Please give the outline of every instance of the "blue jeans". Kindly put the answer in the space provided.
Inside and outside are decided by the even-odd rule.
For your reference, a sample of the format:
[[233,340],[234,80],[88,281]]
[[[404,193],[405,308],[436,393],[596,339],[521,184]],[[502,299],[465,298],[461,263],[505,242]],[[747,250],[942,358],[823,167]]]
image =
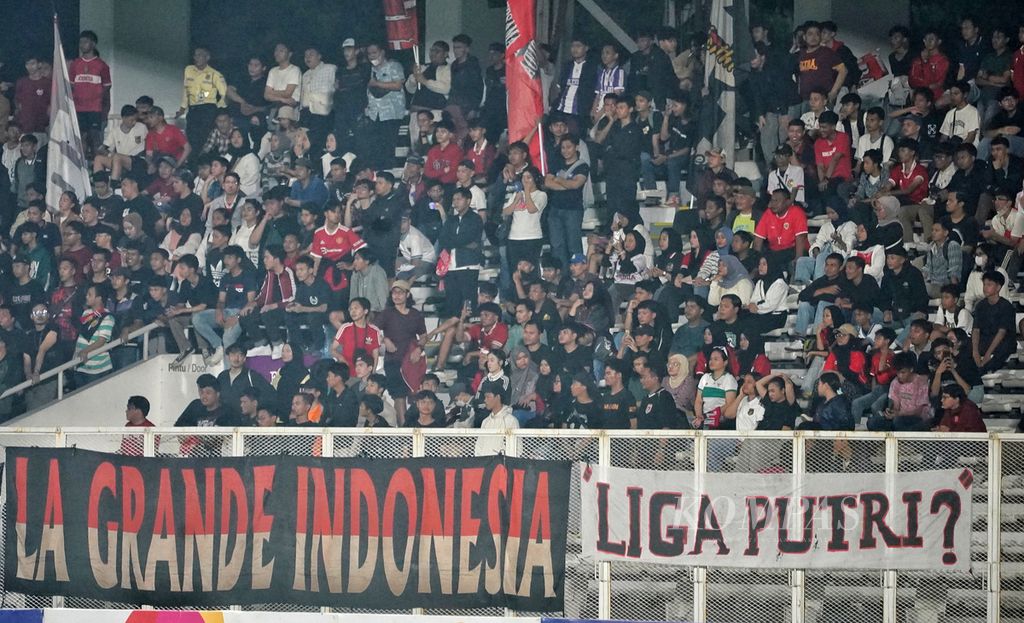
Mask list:
[[641,188],[645,190],[652,190],[656,188],[656,181],[655,166],[652,160],[652,154],[642,150],[640,155],[641,165]]
[[681,193],[681,186],[682,172],[688,168],[689,164],[689,156],[684,155],[670,158],[668,158],[666,163],[667,177],[667,192],[668,196],[674,195],[679,196]]
[[885,432],[892,431],[896,432],[919,431],[925,431],[929,430],[929,425],[927,421],[917,416],[899,416],[889,419],[883,413],[876,413],[870,417],[867,424],[868,430],[878,432]]
[[855,422],[859,422],[865,410],[869,410],[869,417],[874,415],[883,408],[888,398],[888,388],[884,386],[877,386],[869,392],[853,401],[851,406]]
[[[227,348],[236,342],[240,338],[242,331],[241,324],[237,323],[230,327],[225,327],[223,331],[223,338],[217,335],[215,328],[217,327],[216,318],[216,310],[208,309],[192,315],[193,327],[199,336],[208,343],[211,348],[215,349],[219,347]],[[240,314],[241,309],[225,309],[223,313],[225,318],[236,317]]]
[[803,283],[808,284],[824,275],[825,261],[827,257],[832,251],[832,246],[830,242],[824,246],[816,257],[806,256],[797,258],[795,268],[794,283]]
[[824,309],[832,303],[822,301],[815,305],[808,302],[801,302],[798,308],[796,326],[795,328],[799,336],[804,336],[809,328],[813,325],[821,324],[822,320]]
[[582,233],[583,210],[553,209],[548,213],[548,228],[552,255],[562,262],[563,274],[568,271],[569,259],[575,254],[583,254]]

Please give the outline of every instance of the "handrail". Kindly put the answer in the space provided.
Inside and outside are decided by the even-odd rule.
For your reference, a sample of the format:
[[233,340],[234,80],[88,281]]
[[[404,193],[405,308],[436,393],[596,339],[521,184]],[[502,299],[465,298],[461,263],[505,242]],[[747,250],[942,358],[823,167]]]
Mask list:
[[[58,399],[63,398],[63,388],[62,377],[59,377],[64,371],[78,367],[83,363],[75,356],[70,360],[56,367],[50,369],[40,374],[38,382],[28,379],[12,387],[0,395],[0,399],[6,398],[45,381],[58,375]],[[156,329],[163,328],[163,325],[153,322],[128,334],[127,339],[129,341],[140,336],[144,336],[143,351],[143,360],[148,359],[148,339],[149,333]],[[93,352],[91,356],[105,353],[123,344],[123,340],[119,338],[109,342],[102,347]]]

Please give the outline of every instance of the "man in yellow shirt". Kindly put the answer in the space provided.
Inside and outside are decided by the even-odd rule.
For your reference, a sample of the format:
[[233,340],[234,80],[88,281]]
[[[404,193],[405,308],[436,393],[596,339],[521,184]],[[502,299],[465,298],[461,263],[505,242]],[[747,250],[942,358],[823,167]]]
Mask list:
[[198,153],[212,130],[218,110],[226,107],[227,86],[224,76],[217,70],[209,66],[210,53],[205,47],[196,47],[193,53],[193,64],[186,67],[184,73],[184,86],[181,106],[176,115],[178,118],[187,111],[186,135],[194,153]]

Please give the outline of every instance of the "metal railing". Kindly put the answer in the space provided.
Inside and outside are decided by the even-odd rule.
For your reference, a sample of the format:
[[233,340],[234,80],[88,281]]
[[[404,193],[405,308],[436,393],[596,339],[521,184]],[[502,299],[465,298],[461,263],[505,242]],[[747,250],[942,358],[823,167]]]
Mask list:
[[[28,379],[8,389],[0,395],[0,399],[15,395],[24,390],[43,383],[54,377],[57,377],[57,400],[63,399],[65,381],[63,372],[79,367],[83,362],[76,357],[64,363],[41,373],[37,381]],[[157,329],[166,327],[155,322],[147,325],[128,334],[127,339],[123,341],[119,338],[108,342],[102,347],[92,352],[90,357],[108,352],[117,347],[140,336],[143,338],[141,360],[148,360],[149,334]]]
[[[764,470],[801,473],[845,471],[887,473],[929,470],[928,457],[943,456],[946,465],[971,467],[975,474],[970,572],[947,571],[734,569],[660,566],[635,563],[592,563],[581,557],[578,479],[574,476],[570,500],[564,614],[571,617],[723,623],[745,621],[755,611],[759,621],[802,623],[843,619],[844,623],[895,623],[905,621],[984,621],[1019,620],[1024,614],[1024,436],[993,434],[762,432],[742,434],[720,432],[520,430],[508,432],[440,429],[147,429],[139,431],[116,428],[12,428],[0,431],[0,446],[41,446],[116,451],[124,444],[134,453],[171,457],[276,455],[368,456],[381,458],[473,456],[477,437],[504,437],[505,451],[511,456],[589,462],[595,465],[706,472],[756,472]],[[6,594],[1,602],[8,606],[97,608],[139,606],[68,597],[55,599]],[[463,611],[425,609],[426,614],[515,615],[498,609]],[[305,609],[291,604],[258,604],[247,610],[297,611]],[[199,435],[203,443],[179,443]],[[835,439],[845,440],[838,455]],[[333,611],[350,611],[341,605]]]

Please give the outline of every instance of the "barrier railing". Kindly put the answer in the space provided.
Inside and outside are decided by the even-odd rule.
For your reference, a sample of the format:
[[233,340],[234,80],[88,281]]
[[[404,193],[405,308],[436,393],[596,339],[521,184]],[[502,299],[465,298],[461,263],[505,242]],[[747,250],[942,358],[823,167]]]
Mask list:
[[[71,370],[81,365],[82,361],[77,358],[73,359],[58,366],[45,371],[40,374],[38,380],[28,379],[10,388],[0,395],[0,399],[15,395],[24,390],[43,383],[54,377],[57,379],[57,399],[63,399],[65,381],[63,372]],[[140,336],[143,338],[141,360],[148,360],[149,334],[156,329],[163,328],[163,326],[154,322],[147,325],[128,334],[126,341],[130,341]],[[119,338],[110,341],[92,353],[92,356],[105,353],[125,343]]]
[[[588,562],[581,557],[578,479],[574,477],[570,500],[564,616],[577,618],[689,621],[707,623],[747,621],[755,613],[758,621],[803,622],[842,620],[846,623],[895,623],[905,621],[1013,621],[1024,615],[1024,437],[1010,434],[770,432],[608,431],[544,430],[490,431],[439,429],[308,429],[262,428],[216,429],[0,428],[0,446],[72,447],[115,452],[122,448],[149,456],[245,456],[278,454],[375,457],[472,456],[479,436],[502,437],[507,455],[637,468],[709,472],[864,472],[891,473],[927,470],[938,456],[945,465],[970,467],[975,475],[970,572],[949,571],[733,569]],[[1,602],[8,607],[138,607],[142,604],[115,604],[80,598],[44,598],[4,593]],[[425,614],[516,615],[499,609],[460,611],[426,609]],[[290,604],[262,604],[245,609],[291,611],[304,610]],[[198,436],[203,443],[179,444],[182,439]]]

